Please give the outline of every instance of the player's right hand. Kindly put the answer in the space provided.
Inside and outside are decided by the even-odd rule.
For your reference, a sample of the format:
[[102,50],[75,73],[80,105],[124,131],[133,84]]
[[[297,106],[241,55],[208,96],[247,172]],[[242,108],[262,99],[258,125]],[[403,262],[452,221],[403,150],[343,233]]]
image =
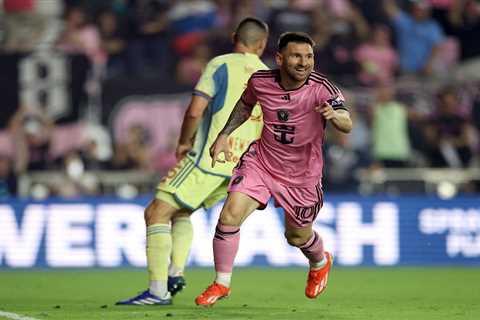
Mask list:
[[192,148],[192,144],[190,143],[185,144],[179,143],[177,146],[175,154],[177,160],[181,160],[182,158],[186,156],[186,155]]
[[[231,155],[230,148],[228,142],[228,135],[224,134],[220,134],[210,148],[210,155],[212,159],[212,168],[214,167],[216,162],[224,163],[225,161],[231,161]],[[221,153],[224,153],[225,159],[225,160],[223,160],[219,157]]]
[[331,120],[337,117],[337,113],[333,108],[330,103],[326,102],[325,101],[322,105],[315,107],[315,111],[322,114],[323,117],[327,120]]

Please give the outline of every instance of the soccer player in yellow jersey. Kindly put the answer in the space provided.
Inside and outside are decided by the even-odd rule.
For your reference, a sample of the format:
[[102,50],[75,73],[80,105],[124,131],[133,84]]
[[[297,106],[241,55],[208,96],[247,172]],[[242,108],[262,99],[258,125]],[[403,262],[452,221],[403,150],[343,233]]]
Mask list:
[[189,107],[186,111],[176,152],[178,163],[158,185],[156,195],[145,211],[145,220],[147,228],[147,258],[149,277],[149,289],[130,299],[116,302],[120,305],[167,305],[172,303],[172,297],[185,286],[183,271],[189,252],[193,236],[193,230],[189,215],[199,207],[209,208],[226,197],[228,184],[235,164],[251,142],[259,138],[262,128],[262,116],[259,106],[255,107],[250,119],[246,122],[229,137],[232,161],[212,168],[209,148],[225,124],[236,103],[244,90],[251,75],[259,69],[269,69],[260,59],[266,46],[268,35],[268,26],[261,20],[249,17],[240,22],[233,36],[234,46],[233,53],[217,56],[208,63],[193,93]]

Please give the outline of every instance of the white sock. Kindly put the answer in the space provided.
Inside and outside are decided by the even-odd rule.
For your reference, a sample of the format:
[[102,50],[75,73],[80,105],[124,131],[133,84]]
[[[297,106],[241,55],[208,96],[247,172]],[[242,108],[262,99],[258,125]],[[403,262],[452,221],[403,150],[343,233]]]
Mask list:
[[230,285],[232,273],[227,273],[217,272],[215,282],[222,285],[226,287],[230,287]]
[[169,271],[168,272],[169,276],[174,277],[183,276],[183,269],[179,268],[172,263],[171,263],[169,267]]
[[314,262],[310,261],[310,269],[315,270],[317,270],[322,268],[326,265],[327,261],[327,258],[325,254],[322,260],[318,262]]
[[154,295],[160,298],[165,299],[170,298],[170,293],[168,292],[167,285],[167,281],[161,280],[153,280],[149,282],[149,292]]

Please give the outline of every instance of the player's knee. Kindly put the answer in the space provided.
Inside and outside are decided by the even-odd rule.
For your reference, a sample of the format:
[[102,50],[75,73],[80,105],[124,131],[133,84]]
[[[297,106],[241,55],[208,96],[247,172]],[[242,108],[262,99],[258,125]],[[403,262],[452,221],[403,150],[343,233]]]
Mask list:
[[173,220],[185,218],[190,218],[190,217],[192,213],[191,211],[183,210],[179,210],[179,211],[175,213],[172,217]]
[[231,206],[226,206],[222,211],[221,215],[220,216],[220,223],[224,225],[235,226],[241,226],[242,216],[243,213],[239,210]]
[[299,237],[287,237],[287,242],[292,246],[296,247],[300,247],[304,244],[303,243]]
[[301,247],[309,240],[307,239],[301,235],[289,233],[285,233],[285,235],[287,242],[292,246],[297,247]]
[[155,215],[156,210],[154,208],[152,202],[150,205],[145,208],[144,212],[144,216],[145,222],[147,226],[153,224],[151,223],[155,217],[156,213]]
[[166,208],[162,208],[162,205],[160,201],[155,199],[150,203],[144,211],[144,216],[145,222],[147,226],[158,223],[169,223],[171,218],[172,214],[171,210],[166,210]]
[[176,212],[171,216],[171,221],[173,225],[179,221],[184,221],[188,219],[190,222],[190,217],[192,213],[191,211],[188,211],[184,209],[183,210],[179,210]]

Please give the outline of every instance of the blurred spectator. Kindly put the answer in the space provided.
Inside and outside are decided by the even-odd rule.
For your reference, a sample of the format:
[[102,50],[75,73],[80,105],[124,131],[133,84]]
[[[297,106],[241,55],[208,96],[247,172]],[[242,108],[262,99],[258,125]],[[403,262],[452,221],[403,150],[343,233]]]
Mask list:
[[360,162],[360,158],[357,152],[352,147],[349,141],[348,135],[341,133],[336,130],[329,130],[329,137],[325,152],[325,182],[324,180],[325,189],[329,192],[339,192],[346,193],[355,191],[358,184],[354,176],[354,172]]
[[355,175],[356,168],[365,167],[370,164],[369,146],[370,138],[369,140],[370,131],[361,114],[357,112],[359,105],[350,91],[344,90],[343,92],[346,99],[352,107],[350,112],[352,120],[355,124],[350,134],[344,134],[332,129],[331,127],[327,127],[327,133],[325,155],[325,187],[328,191],[339,192],[355,192],[358,185],[358,181]]
[[227,0],[222,1],[230,4],[231,8],[232,17],[230,21],[230,28],[234,29],[237,24],[243,19],[249,16],[254,16],[266,20],[270,12],[271,8],[270,9],[271,4],[266,1],[246,0],[231,1]]
[[276,9],[272,11],[269,20],[269,26],[271,27],[272,37],[276,42],[280,34],[289,31],[294,31],[310,33],[313,20],[312,17],[312,12],[300,4],[299,5],[299,1],[289,0],[286,7]]
[[3,0],[4,18],[5,19],[4,23],[5,33],[4,37],[3,50],[7,52],[25,52],[32,51],[38,44],[46,28],[46,18],[41,15],[36,13],[36,0]]
[[228,53],[232,48],[232,41],[231,36],[233,31],[240,21],[249,16],[254,16],[266,20],[269,12],[269,3],[264,1],[250,0],[239,0],[235,1],[227,0],[216,0],[216,27],[209,31],[206,41],[211,52],[211,56],[215,56]]
[[125,51],[127,43],[124,34],[120,28],[118,19],[114,12],[110,10],[102,10],[97,17],[97,23],[101,41],[100,46],[107,55],[107,76],[112,76],[126,72],[125,58]]
[[[222,30],[217,30],[224,34],[224,28],[230,28],[233,24],[233,19],[238,17],[239,13],[233,10],[233,6],[230,0],[215,0],[215,5],[217,9],[217,27]],[[240,2],[246,6],[247,12],[251,8],[249,5],[251,1],[236,1],[237,3]],[[239,8],[240,10],[240,5]]]
[[365,85],[378,85],[393,82],[395,70],[397,69],[398,63],[398,56],[391,44],[390,31],[387,26],[377,25],[373,28],[370,40],[359,47],[355,52],[355,58],[360,67],[360,72],[358,76],[361,83]]
[[112,156],[111,139],[107,129],[98,125],[90,124],[85,127],[83,132],[82,143],[76,152],[86,170],[100,170],[108,167],[108,161],[110,161]]
[[439,24],[431,18],[430,4],[425,0],[420,0],[409,2],[410,9],[407,14],[397,6],[394,0],[384,0],[384,9],[391,20],[397,36],[397,44],[399,51],[401,71],[408,73],[423,73],[427,75],[432,74],[435,62],[440,52],[440,45],[445,39],[444,34]]
[[[475,126],[477,129],[477,133],[480,133],[480,81],[478,81],[476,86],[477,88],[476,92],[472,93],[474,94],[473,100],[472,113],[473,122]],[[479,152],[480,150],[480,144],[479,147]]]
[[272,10],[268,19],[268,24],[270,28],[270,33],[268,51],[271,52],[275,52],[277,47],[277,43],[279,36],[283,33],[288,31],[303,32],[310,34],[313,33],[314,17],[313,15],[314,11],[308,10],[295,0],[289,0],[285,7],[276,8]]
[[372,153],[374,164],[386,167],[406,167],[410,158],[411,150],[408,132],[408,114],[406,106],[395,100],[394,86],[388,84],[380,86],[376,90],[376,99],[370,111],[372,116]]
[[324,15],[324,23],[330,24],[329,29],[330,36],[326,47],[316,49],[318,65],[319,70],[335,77],[343,84],[351,83],[354,79],[350,76],[356,73],[358,69],[357,63],[354,56],[355,49],[361,41],[365,40],[369,32],[369,26],[357,8],[349,4],[349,2],[345,2],[345,8],[341,11],[341,15],[337,15],[334,19]]
[[[476,83],[476,91],[474,94],[472,104],[472,118],[473,124],[476,130],[474,133],[474,149],[476,152],[474,165],[480,166],[480,81]],[[477,190],[480,191],[480,180],[477,186]]]
[[470,0],[463,0],[461,1],[455,1],[449,11],[449,32],[456,37],[460,43],[462,64],[458,71],[458,77],[461,79],[480,79],[480,43],[479,39],[480,31],[480,4],[478,1]]
[[371,133],[368,122],[367,116],[364,112],[351,94],[344,90],[343,92],[346,99],[352,107],[350,111],[350,115],[353,122],[355,124],[351,132],[347,135],[349,148],[355,151],[355,152],[358,157],[358,166],[367,167],[371,162],[370,146],[371,144]]
[[168,16],[170,23],[171,31],[173,35],[172,44],[174,49],[177,54],[184,55],[188,54],[195,46],[204,41],[208,34],[219,22],[217,14],[217,8],[213,2],[206,0],[187,0],[175,2],[174,4],[169,12]]
[[325,73],[328,71],[329,59],[327,50],[327,46],[329,45],[332,34],[332,30],[331,25],[329,22],[329,16],[327,12],[319,7],[316,7],[313,11],[313,17],[312,32],[311,34],[312,38],[315,42],[314,53],[315,51],[315,66],[318,71]]
[[46,114],[38,110],[34,110],[24,107],[20,107],[10,121],[9,128],[15,140],[15,158],[16,172],[21,173],[32,170],[44,170],[52,167],[52,160],[49,153],[50,149],[53,124],[52,120],[47,117]]
[[157,151],[154,156],[154,169],[162,175],[164,175],[171,169],[175,166],[178,160],[176,157],[176,150],[178,139],[178,134],[177,130],[170,130],[167,134],[168,139],[164,147]]
[[168,18],[167,14],[170,7],[168,1],[144,0],[128,0],[128,16],[127,21],[128,39],[127,53],[129,69],[132,74],[137,75],[150,75],[159,76],[167,74],[170,63],[168,27]]
[[456,0],[429,0],[429,2],[433,8],[438,9],[443,9],[451,7],[455,2],[460,2]]
[[17,195],[17,179],[14,170],[12,162],[10,158],[4,155],[0,154],[0,199],[3,199]]
[[65,19],[65,26],[63,32],[60,36],[57,43],[58,47],[65,52],[73,54],[83,54],[89,57],[92,62],[97,65],[103,65],[106,61],[106,55],[101,46],[100,36],[96,27],[88,22],[87,16],[85,10],[79,6],[67,8]]
[[384,24],[388,24],[389,20],[384,11],[382,7],[379,2],[383,0],[351,0],[352,4],[356,6],[361,12],[364,17],[370,25]]
[[451,167],[456,168],[469,166],[473,154],[472,149],[471,140],[472,128],[469,122],[467,115],[459,112],[459,100],[456,91],[449,87],[444,89],[439,93],[437,111],[428,120],[425,129],[426,139],[429,145],[428,155],[432,167]]
[[350,4],[346,8],[344,14],[336,18],[343,18],[344,22],[350,25],[350,30],[354,35],[356,40],[366,40],[370,32],[370,27],[368,23],[365,19],[358,7],[354,5],[349,1],[345,3]]
[[467,60],[473,58],[479,58],[480,54],[480,43],[478,40],[480,33],[480,2],[473,0],[462,0],[460,1],[454,1],[449,11],[449,19],[451,31],[459,40],[461,47],[461,60]]
[[[241,0],[233,2],[229,0],[215,0],[216,12],[216,21],[215,23],[216,27],[210,30],[203,41],[200,43],[206,43],[211,52],[211,56],[221,55],[231,51],[232,42],[231,33],[227,30],[233,30],[238,23],[240,18],[245,16],[244,12],[249,12],[253,8],[251,0]],[[255,14],[249,14],[253,16]],[[193,50],[195,50],[194,46]],[[189,56],[191,56],[190,52]]]
[[94,195],[99,193],[99,180],[90,172],[86,171],[85,163],[79,153],[75,151],[69,151],[64,157],[61,165],[61,169],[63,174],[61,179],[53,181],[49,184],[50,192],[54,195],[60,196],[66,198],[72,198],[87,195]]
[[193,50],[192,54],[184,58],[178,63],[177,68],[177,81],[179,84],[192,86],[193,87],[197,82],[204,68],[208,62],[211,56],[209,47],[204,43],[197,45]]
[[126,141],[123,143],[116,143],[114,150],[114,155],[112,161],[112,168],[120,170],[133,169],[140,169],[147,170],[151,168],[153,164],[151,162],[152,160],[150,148],[150,138],[145,128],[140,125],[133,125],[128,129]]

